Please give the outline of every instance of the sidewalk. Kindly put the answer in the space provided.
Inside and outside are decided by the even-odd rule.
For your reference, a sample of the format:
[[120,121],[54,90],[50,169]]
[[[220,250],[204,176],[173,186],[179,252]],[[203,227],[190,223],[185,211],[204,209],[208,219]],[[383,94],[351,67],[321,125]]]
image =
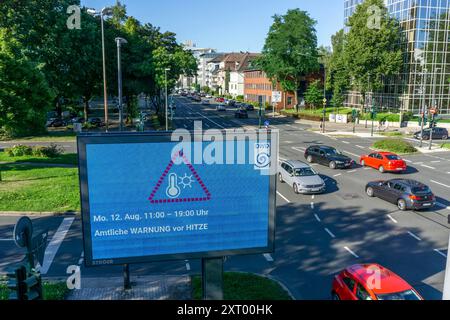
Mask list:
[[123,278],[119,277],[109,278],[82,278],[81,283],[81,289],[77,290],[72,290],[68,295],[66,300],[191,300],[191,285],[189,276],[154,276],[132,277],[132,289],[128,290],[123,290]]

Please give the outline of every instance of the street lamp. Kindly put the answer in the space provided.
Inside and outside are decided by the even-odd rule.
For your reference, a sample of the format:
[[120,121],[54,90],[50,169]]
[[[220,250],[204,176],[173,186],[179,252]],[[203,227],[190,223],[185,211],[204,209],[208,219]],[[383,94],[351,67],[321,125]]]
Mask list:
[[116,37],[115,40],[117,44],[117,48],[118,68],[118,85],[119,105],[119,117],[120,131],[123,131],[123,115],[122,94],[122,80],[121,59],[121,44],[126,44],[128,43],[126,39],[120,37]]
[[100,12],[98,12],[94,9],[89,9],[88,8],[87,13],[93,16],[99,15],[101,20],[102,47],[103,74],[104,98],[104,106],[105,124],[106,132],[108,132],[108,102],[107,91],[106,68],[106,61],[105,48],[104,25],[104,21],[103,17],[112,15],[113,11],[112,8],[108,7],[104,7]]
[[167,72],[170,71],[170,68],[166,68],[164,69],[165,73],[165,107],[166,131],[168,131],[168,91],[167,76]]

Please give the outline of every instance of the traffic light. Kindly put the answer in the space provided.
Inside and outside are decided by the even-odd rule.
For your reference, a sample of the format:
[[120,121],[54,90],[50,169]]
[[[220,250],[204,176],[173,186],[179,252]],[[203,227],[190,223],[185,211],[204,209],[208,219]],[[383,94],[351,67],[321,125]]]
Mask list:
[[12,273],[8,273],[9,278],[8,284],[8,288],[13,291],[8,298],[11,300],[42,300],[43,296],[42,286],[42,282],[41,277],[39,273],[34,271],[28,272],[27,268],[23,264]]

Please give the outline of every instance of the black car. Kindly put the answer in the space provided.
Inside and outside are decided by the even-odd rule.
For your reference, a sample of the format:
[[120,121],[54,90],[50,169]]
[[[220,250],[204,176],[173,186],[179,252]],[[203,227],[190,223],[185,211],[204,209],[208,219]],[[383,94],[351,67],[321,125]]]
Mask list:
[[235,118],[248,118],[248,114],[246,110],[244,109],[238,109],[235,113]]
[[377,197],[397,205],[399,209],[403,211],[411,209],[414,210],[426,209],[434,207],[436,203],[436,200],[434,195],[429,187],[415,180],[399,179],[392,179],[394,180],[369,182],[366,186],[366,194],[370,197]]
[[[422,138],[423,136],[423,140],[429,140],[430,138],[431,129],[432,131],[432,138],[435,139],[447,140],[449,136],[448,131],[448,130],[444,128],[439,128],[437,127],[432,129],[430,128],[425,129],[424,128]],[[421,137],[421,131],[419,131],[414,134],[415,139],[420,139]]]
[[304,156],[309,163],[315,162],[324,165],[328,166],[332,169],[343,168],[349,168],[353,165],[354,161],[349,157],[343,154],[335,148],[328,146],[321,146],[315,145],[317,146],[311,146],[306,149]]
[[245,110],[250,111],[254,111],[255,109],[253,105],[251,104],[243,104],[243,108],[244,106]]
[[92,125],[97,126],[99,127],[104,125],[103,121],[99,118],[90,118],[89,120],[88,118],[88,123]]
[[66,121],[63,120],[59,118],[58,118],[50,120],[47,124],[47,127],[62,127],[67,125]]

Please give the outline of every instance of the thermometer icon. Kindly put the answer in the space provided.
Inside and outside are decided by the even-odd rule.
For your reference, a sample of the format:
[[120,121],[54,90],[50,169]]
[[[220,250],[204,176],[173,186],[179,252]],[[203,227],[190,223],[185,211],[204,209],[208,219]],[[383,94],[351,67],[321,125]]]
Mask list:
[[168,197],[173,198],[177,198],[180,194],[181,191],[179,187],[178,188],[177,180],[178,178],[176,174],[175,173],[171,173],[169,176],[169,185],[166,190],[166,193]]

